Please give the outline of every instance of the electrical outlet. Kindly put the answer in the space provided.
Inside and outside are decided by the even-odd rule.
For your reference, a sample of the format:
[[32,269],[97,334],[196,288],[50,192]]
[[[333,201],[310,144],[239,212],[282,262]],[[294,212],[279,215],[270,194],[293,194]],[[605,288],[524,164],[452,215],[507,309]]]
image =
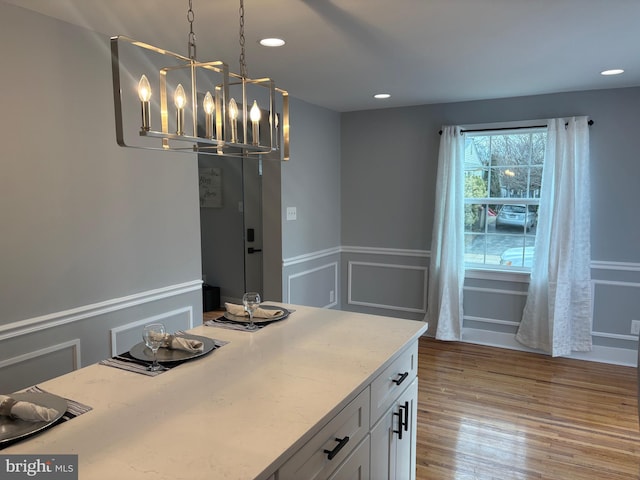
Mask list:
[[640,320],[632,320],[631,323],[631,334],[636,335],[640,335]]
[[297,219],[297,208],[295,207],[287,207],[286,212],[286,220],[289,221],[293,221]]
[[334,290],[331,290],[329,293],[329,299],[330,303],[333,303],[335,300],[335,294]]

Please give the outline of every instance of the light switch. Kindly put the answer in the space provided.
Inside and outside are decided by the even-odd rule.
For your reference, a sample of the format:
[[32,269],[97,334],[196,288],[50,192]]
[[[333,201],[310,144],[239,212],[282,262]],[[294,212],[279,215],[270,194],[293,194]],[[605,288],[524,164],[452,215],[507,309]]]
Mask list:
[[287,221],[297,220],[297,211],[296,207],[287,207],[286,213],[286,217]]

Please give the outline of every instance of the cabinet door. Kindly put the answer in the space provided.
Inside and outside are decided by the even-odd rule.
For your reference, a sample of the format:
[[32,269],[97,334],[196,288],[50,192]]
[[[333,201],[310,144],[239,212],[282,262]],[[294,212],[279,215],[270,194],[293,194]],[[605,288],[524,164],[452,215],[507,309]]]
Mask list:
[[407,388],[393,403],[391,407],[374,427],[371,432],[371,480],[415,480],[416,459],[415,455],[416,443],[417,397],[417,378]]
[[396,404],[401,411],[403,418],[401,427],[403,431],[402,439],[399,438],[399,434],[396,433],[394,437],[395,443],[395,462],[394,460],[395,475],[390,477],[399,480],[405,480],[403,479],[415,480],[416,470],[416,438],[417,430],[416,426],[417,418],[417,399],[418,383],[416,378],[401,396]]
[[370,473],[370,459],[369,455],[370,451],[370,439],[367,435],[365,439],[341,465],[336,470],[328,480],[368,480],[371,478]]

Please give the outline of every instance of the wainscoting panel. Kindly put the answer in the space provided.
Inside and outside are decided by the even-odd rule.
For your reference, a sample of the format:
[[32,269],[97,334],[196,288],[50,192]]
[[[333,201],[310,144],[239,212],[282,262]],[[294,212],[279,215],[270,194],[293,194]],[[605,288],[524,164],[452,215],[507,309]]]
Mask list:
[[487,324],[487,329],[490,324],[518,326],[526,300],[526,293],[518,290],[512,290],[500,288],[465,286],[463,292],[463,303],[465,326],[472,326],[471,324],[467,324],[467,320],[476,322],[481,322]]
[[[593,288],[593,318],[594,316],[593,327],[594,332],[601,332],[600,337],[610,339],[609,343],[601,339],[600,344],[613,344],[612,340],[624,340],[634,343],[638,341],[638,335],[631,335],[631,324],[633,320],[640,320],[640,283],[605,280],[592,280]],[[635,349],[634,345],[628,346]]]
[[332,262],[330,263],[289,275],[287,277],[287,281],[288,303],[325,308],[330,308],[337,305],[338,291],[338,262]]
[[426,313],[427,301],[428,268],[421,266],[416,266],[367,262],[349,261],[348,266],[348,304],[423,314]]
[[167,332],[172,333],[181,330],[186,330],[194,327],[193,308],[189,306],[132,322],[111,329],[111,354],[112,356],[129,351],[133,346],[142,341],[141,333],[144,326],[153,323],[163,323]]
[[142,341],[141,333],[143,324],[162,321],[170,332],[191,328],[202,321],[202,297],[201,280],[184,284],[174,285],[121,298],[111,299],[97,304],[82,306],[71,310],[53,313],[0,326],[0,392],[12,392],[94,363],[118,353],[126,351],[134,344]]
[[81,362],[80,339],[76,338],[72,340],[40,349],[31,351],[0,361],[0,393],[14,392],[24,387],[23,378],[30,378],[31,385],[69,372],[77,369]]

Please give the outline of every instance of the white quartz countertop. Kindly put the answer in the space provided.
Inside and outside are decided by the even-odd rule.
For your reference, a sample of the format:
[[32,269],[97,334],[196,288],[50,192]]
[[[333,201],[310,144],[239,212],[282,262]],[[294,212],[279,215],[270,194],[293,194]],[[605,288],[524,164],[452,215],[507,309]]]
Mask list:
[[291,305],[287,307],[296,311],[286,319],[252,333],[206,326],[195,327],[190,333],[228,341],[226,345],[201,358],[180,365],[155,377],[95,364],[38,385],[45,391],[92,406],[93,410],[4,450],[1,454],[78,454],[80,479],[168,479],[238,479],[266,479],[289,457],[352,399],[393,359],[410,343],[426,331],[427,323],[408,320]]

